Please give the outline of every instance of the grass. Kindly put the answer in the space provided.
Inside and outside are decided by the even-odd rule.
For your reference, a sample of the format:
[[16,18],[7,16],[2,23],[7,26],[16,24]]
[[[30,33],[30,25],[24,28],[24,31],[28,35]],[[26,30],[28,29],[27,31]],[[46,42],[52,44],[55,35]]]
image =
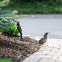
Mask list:
[[0,62],[14,62],[12,60],[4,59],[0,59]]
[[45,3],[46,2],[39,3],[41,2],[37,2],[33,4],[27,3],[22,3],[14,5],[10,5],[6,7],[3,7],[3,10],[12,10],[10,11],[14,10],[17,10],[18,12],[18,14],[62,14],[62,8],[61,4],[51,4],[47,2]]

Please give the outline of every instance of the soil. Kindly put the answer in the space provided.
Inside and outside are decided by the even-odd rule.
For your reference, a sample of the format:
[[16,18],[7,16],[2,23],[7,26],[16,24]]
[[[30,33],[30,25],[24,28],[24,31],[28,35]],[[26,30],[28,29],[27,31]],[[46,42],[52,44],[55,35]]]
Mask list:
[[24,59],[28,57],[35,52],[39,50],[40,46],[39,48],[38,41],[37,40],[29,38],[30,37],[23,37],[23,40],[21,41],[19,36],[15,37],[16,36],[9,36],[4,34],[0,34],[0,58],[3,58],[1,59],[5,58],[10,59],[14,62],[22,62]]

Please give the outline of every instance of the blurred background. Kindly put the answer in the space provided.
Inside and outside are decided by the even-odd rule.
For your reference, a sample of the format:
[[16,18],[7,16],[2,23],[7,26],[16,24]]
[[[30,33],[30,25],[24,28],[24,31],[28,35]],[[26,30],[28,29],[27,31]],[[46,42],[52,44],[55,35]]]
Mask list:
[[40,36],[38,37],[42,37],[45,32],[49,32],[50,33],[48,37],[51,38],[62,38],[62,14],[61,16],[62,12],[62,0],[0,0],[0,31],[5,32],[3,33],[7,33],[13,35],[17,35],[18,33],[17,28],[15,24],[16,22],[14,21],[19,21],[21,26],[22,26],[22,28],[23,32],[22,30],[24,36],[28,36],[32,37],[36,36],[36,37]]
[[[3,10],[17,10],[18,12],[18,14],[62,14],[62,0],[10,0],[9,4],[8,5],[8,6],[3,7],[2,11]],[[2,1],[4,0],[0,0],[0,2]],[[5,1],[7,2],[9,0]]]

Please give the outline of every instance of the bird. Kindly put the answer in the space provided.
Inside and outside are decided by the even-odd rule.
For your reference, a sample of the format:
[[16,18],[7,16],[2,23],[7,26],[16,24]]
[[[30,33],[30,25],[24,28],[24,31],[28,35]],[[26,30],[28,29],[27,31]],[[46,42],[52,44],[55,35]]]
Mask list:
[[48,32],[46,32],[43,37],[43,39],[42,37],[39,41],[39,44],[42,44],[46,42],[47,40],[47,38]]

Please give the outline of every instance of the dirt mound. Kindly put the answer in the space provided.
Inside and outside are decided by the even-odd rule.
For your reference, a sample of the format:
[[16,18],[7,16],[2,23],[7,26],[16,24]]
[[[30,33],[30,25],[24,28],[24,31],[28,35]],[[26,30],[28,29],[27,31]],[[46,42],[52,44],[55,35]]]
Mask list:
[[7,58],[13,60],[13,62],[20,62],[24,60],[24,59],[32,54],[37,51],[39,51],[37,50],[41,47],[39,47],[37,41],[28,37],[23,37],[23,38],[22,42],[19,37],[8,36],[6,35],[0,34],[0,58]]

